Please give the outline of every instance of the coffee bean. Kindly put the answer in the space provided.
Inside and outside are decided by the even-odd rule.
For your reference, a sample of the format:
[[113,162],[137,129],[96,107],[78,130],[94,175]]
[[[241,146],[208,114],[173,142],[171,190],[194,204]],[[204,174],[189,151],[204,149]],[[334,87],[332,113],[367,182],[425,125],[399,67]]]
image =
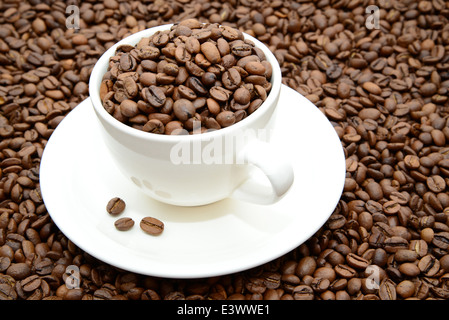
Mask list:
[[144,99],[153,106],[157,108],[161,107],[165,104],[166,100],[166,97],[164,92],[161,88],[154,85],[152,85],[148,87],[143,89],[142,94]]
[[127,100],[123,100],[120,105],[120,111],[122,115],[129,118],[129,117],[133,117],[137,115],[139,110],[136,102],[132,100],[126,99]]
[[205,87],[209,87],[214,85],[217,79],[215,74],[211,72],[206,72],[202,75],[201,79],[202,83]]
[[114,222],[114,226],[120,231],[126,231],[131,229],[134,225],[134,220],[131,218],[125,217],[119,219]]
[[146,217],[141,220],[140,225],[141,229],[145,232],[151,235],[157,235],[161,234],[164,230],[164,223],[161,221],[155,218],[151,217]]
[[32,275],[20,281],[21,287],[22,285],[22,290],[26,292],[30,292],[35,290],[41,286],[42,280],[36,275]]
[[222,128],[230,126],[235,123],[235,114],[231,111],[223,111],[218,114],[217,115],[216,119]]
[[21,280],[26,278],[27,277],[31,274],[31,270],[30,266],[26,263],[22,262],[18,263],[12,263],[8,268],[6,271],[6,275],[8,275],[12,277],[17,280]]
[[143,131],[148,132],[159,134],[163,134],[165,132],[165,128],[163,122],[157,119],[152,119],[147,122],[144,125],[142,129]]
[[313,290],[310,286],[306,285],[299,285],[294,288],[292,293],[295,300],[313,300],[314,298],[314,294]]
[[400,297],[404,298],[408,298],[412,296],[415,292],[415,286],[413,282],[409,280],[403,280],[405,281],[401,281],[396,287],[396,292]]
[[[233,90],[235,90],[240,85],[241,81],[241,76],[239,72],[236,68],[230,68],[230,69],[224,72],[222,78],[222,82],[226,89]],[[213,93],[211,91],[211,97]]]
[[251,97],[249,90],[244,87],[239,87],[234,93],[234,98],[236,102],[242,105],[244,105],[249,104]]
[[444,288],[436,287],[431,287],[430,290],[434,293],[436,297],[444,299],[448,299],[449,297],[449,290]]
[[387,280],[382,281],[379,287],[379,296],[381,300],[396,300],[397,296],[396,293],[396,286],[394,282],[390,279],[385,279]]
[[17,294],[13,287],[13,286],[10,285],[5,283],[0,283],[0,300],[16,300],[17,298]]
[[432,192],[438,193],[444,191],[446,187],[446,183],[444,179],[440,176],[435,175],[435,176],[428,177],[426,181],[427,185]]
[[369,182],[366,187],[366,191],[370,196],[371,199],[375,200],[379,200],[383,198],[383,191],[381,187],[377,182],[373,181],[371,182]]
[[197,38],[191,36],[187,38],[185,45],[187,51],[191,54],[199,53],[201,50],[201,45]]
[[399,267],[399,271],[403,274],[407,276],[412,277],[416,276],[420,273],[420,269],[413,263],[406,262],[406,263],[401,264]]
[[214,86],[209,91],[212,98],[220,102],[225,102],[229,100],[230,96],[230,92],[222,87]]
[[252,52],[252,48],[249,44],[237,41],[231,45],[231,51],[235,56],[240,57],[244,57],[250,55]]
[[163,69],[163,73],[164,73],[170,76],[177,76],[179,72],[179,66],[176,64],[172,63],[168,63],[164,65]]
[[211,98],[208,98],[206,101],[207,106],[208,110],[211,114],[216,115],[219,113],[220,113],[221,108],[218,102],[215,100]]
[[385,250],[388,252],[392,253],[397,252],[397,251],[402,249],[406,249],[408,246],[409,245],[407,240],[401,237],[396,236],[392,236],[392,237],[387,238],[384,243]]
[[[205,84],[202,83],[201,80],[195,77],[189,77],[186,82],[187,86],[191,89],[194,91],[193,92],[201,96],[203,96],[207,95],[208,91],[205,85]],[[191,95],[191,99],[194,99],[197,97],[193,98],[193,95]],[[202,79],[204,78],[203,76]]]
[[202,76],[205,72],[202,68],[195,63],[189,60],[185,62],[186,70],[192,75],[196,77],[202,77]]
[[121,55],[120,60],[120,66],[123,71],[132,71],[136,69],[137,63],[136,64],[135,58],[128,53],[125,53]]
[[394,256],[396,261],[400,262],[415,262],[418,257],[418,256],[417,252],[411,250],[405,249],[401,249],[397,251]]
[[172,84],[175,80],[176,78],[173,76],[168,75],[162,72],[156,74],[156,82],[157,84],[162,86],[164,85],[168,85]]
[[197,96],[195,92],[193,90],[186,86],[182,85],[181,84],[178,88],[178,92],[180,95],[180,96],[189,100],[193,100],[197,98]]
[[207,59],[207,60],[213,64],[218,64],[221,60],[221,56],[219,51],[216,45],[215,45],[211,42],[203,42],[200,47],[201,51]]
[[121,213],[125,210],[126,206],[125,202],[121,198],[115,197],[110,200],[109,201],[106,207],[106,211],[110,214],[113,215],[117,215]]
[[418,264],[418,267],[422,273],[426,276],[432,277],[433,276],[440,270],[440,264],[438,260],[434,257],[431,255],[427,255],[422,258],[421,259]]
[[433,236],[432,244],[441,249],[446,250],[449,248],[449,232],[444,231],[442,232],[435,233],[434,238]]
[[368,81],[368,82],[363,83],[362,87],[370,93],[377,95],[380,95],[382,92],[381,88],[377,85],[375,83],[371,82]]
[[187,50],[185,46],[178,46],[175,51],[175,55],[176,61],[182,64],[184,64],[189,61],[190,61],[192,57],[188,50]]
[[[156,78],[156,74],[152,72],[144,72],[140,75],[139,79],[140,83],[141,83],[146,86],[153,86],[157,84]],[[142,97],[145,99],[144,91],[142,91]],[[142,89],[145,90],[145,89],[146,88]],[[145,59],[144,61],[146,61]]]
[[385,213],[386,214],[391,215],[395,214],[399,211],[401,207],[396,201],[392,200],[391,201],[387,201],[383,206],[383,210]]
[[174,102],[173,109],[174,113],[178,119],[182,120],[180,121],[185,121],[190,118],[194,116],[196,110],[193,104],[190,100],[184,99],[179,99]]
[[261,62],[255,61],[248,61],[250,62],[246,63],[244,67],[246,71],[250,74],[257,75],[265,75],[266,70],[264,66]]
[[335,266],[335,271],[337,275],[343,278],[350,278],[354,277],[357,273],[356,270],[346,265],[342,264],[339,264]]
[[365,269],[368,267],[369,263],[367,260],[352,253],[350,253],[346,256],[346,260],[349,266],[350,266],[357,269]]
[[169,39],[169,37],[168,33],[163,31],[158,31],[160,32],[156,32],[152,38],[152,42],[155,46],[159,47],[164,46],[168,43]]

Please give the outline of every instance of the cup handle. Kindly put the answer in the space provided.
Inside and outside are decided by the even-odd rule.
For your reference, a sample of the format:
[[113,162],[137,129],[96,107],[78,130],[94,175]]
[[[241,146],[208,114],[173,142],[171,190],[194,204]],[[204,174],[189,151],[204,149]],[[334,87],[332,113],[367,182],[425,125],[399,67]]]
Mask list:
[[251,141],[238,156],[237,160],[241,163],[252,165],[260,169],[262,174],[269,180],[269,186],[258,179],[251,176],[233,191],[231,198],[257,204],[267,205],[272,204],[278,201],[285,195],[292,185],[294,180],[294,172],[291,164],[283,154],[283,152],[270,144],[259,140]]

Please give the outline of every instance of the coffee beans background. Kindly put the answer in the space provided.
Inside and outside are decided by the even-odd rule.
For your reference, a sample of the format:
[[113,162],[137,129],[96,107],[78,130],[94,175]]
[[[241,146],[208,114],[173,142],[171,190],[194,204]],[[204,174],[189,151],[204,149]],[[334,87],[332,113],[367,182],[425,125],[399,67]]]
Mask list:
[[[360,299],[449,299],[449,189],[449,124],[448,120],[449,56],[449,6],[444,0],[410,1],[379,0],[255,1],[156,0],[152,1],[67,1],[7,0],[0,3],[0,299]],[[182,20],[191,18],[233,26],[258,38],[269,46],[281,65],[284,83],[307,97],[329,118],[340,138],[346,157],[346,182],[339,204],[326,224],[306,242],[291,252],[265,265],[239,273],[203,279],[164,279],[136,274],[117,269],[93,258],[75,246],[53,223],[43,203],[39,187],[39,162],[46,143],[59,122],[88,95],[88,79],[93,66],[101,54],[115,42],[132,33],[149,27]],[[70,3],[80,8],[79,30],[66,28],[66,8]],[[364,12],[369,4],[380,8],[379,29],[369,29],[365,24],[369,15]],[[71,290],[64,283],[68,266],[79,267],[80,286]]]

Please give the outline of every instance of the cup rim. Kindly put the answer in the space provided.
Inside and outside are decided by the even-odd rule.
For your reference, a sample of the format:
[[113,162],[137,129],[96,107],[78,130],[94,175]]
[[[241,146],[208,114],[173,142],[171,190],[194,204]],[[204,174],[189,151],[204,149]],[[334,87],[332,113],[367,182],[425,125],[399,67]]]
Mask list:
[[239,130],[243,130],[246,128],[251,128],[251,124],[255,122],[267,112],[271,105],[275,103],[280,93],[282,81],[282,76],[279,64],[275,56],[267,46],[255,38],[243,32],[244,39],[251,40],[256,46],[262,50],[266,58],[272,67],[272,75],[271,79],[272,87],[266,99],[254,113],[231,126],[205,133],[186,135],[174,135],[156,134],[139,130],[119,121],[106,111],[100,99],[99,89],[104,73],[106,72],[110,57],[114,55],[118,47],[125,44],[136,45],[141,38],[150,36],[158,31],[170,29],[175,24],[165,24],[140,31],[128,36],[116,43],[103,53],[94,66],[89,79],[89,97],[98,117],[99,117],[109,125],[120,131],[123,134],[137,138],[155,142],[182,142],[198,140],[208,140]]

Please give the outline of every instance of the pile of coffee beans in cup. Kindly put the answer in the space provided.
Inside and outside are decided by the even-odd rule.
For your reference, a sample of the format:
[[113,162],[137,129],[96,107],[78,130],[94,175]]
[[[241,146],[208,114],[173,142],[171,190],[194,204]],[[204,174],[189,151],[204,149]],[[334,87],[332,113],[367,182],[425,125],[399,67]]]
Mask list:
[[[9,0],[0,2],[0,299],[133,300],[185,299],[228,300],[399,300],[408,299],[449,300],[449,98],[449,3],[443,0],[320,0],[314,1],[276,0],[156,0],[152,1],[122,0]],[[98,58],[109,48],[127,36],[151,27],[183,21],[188,19],[234,28],[256,38],[268,46],[280,63],[284,84],[297,91],[315,104],[331,122],[341,140],[346,158],[346,177],[344,189],[337,206],[328,221],[305,242],[279,258],[252,269],[220,276],[194,279],[169,279],[142,275],[120,269],[98,260],[74,244],[54,223],[42,199],[39,181],[40,160],[47,141],[64,117],[88,96],[89,75]],[[79,288],[66,287],[65,281],[74,269],[79,271]],[[67,10],[69,3],[79,8],[78,25],[75,11]],[[316,183],[326,183],[326,177],[317,177]],[[122,221],[120,228],[129,228],[129,221]]]
[[202,133],[228,127],[240,121],[257,110],[270,93],[272,68],[261,49],[255,46],[252,41],[245,39],[241,31],[232,27],[200,22],[196,19],[186,19],[174,25],[170,30],[158,31],[152,36],[143,38],[135,45],[122,45],[118,47],[114,56],[110,58],[108,70],[104,76],[100,89],[100,98],[106,110],[118,120],[140,130],[151,133],[172,135]]

